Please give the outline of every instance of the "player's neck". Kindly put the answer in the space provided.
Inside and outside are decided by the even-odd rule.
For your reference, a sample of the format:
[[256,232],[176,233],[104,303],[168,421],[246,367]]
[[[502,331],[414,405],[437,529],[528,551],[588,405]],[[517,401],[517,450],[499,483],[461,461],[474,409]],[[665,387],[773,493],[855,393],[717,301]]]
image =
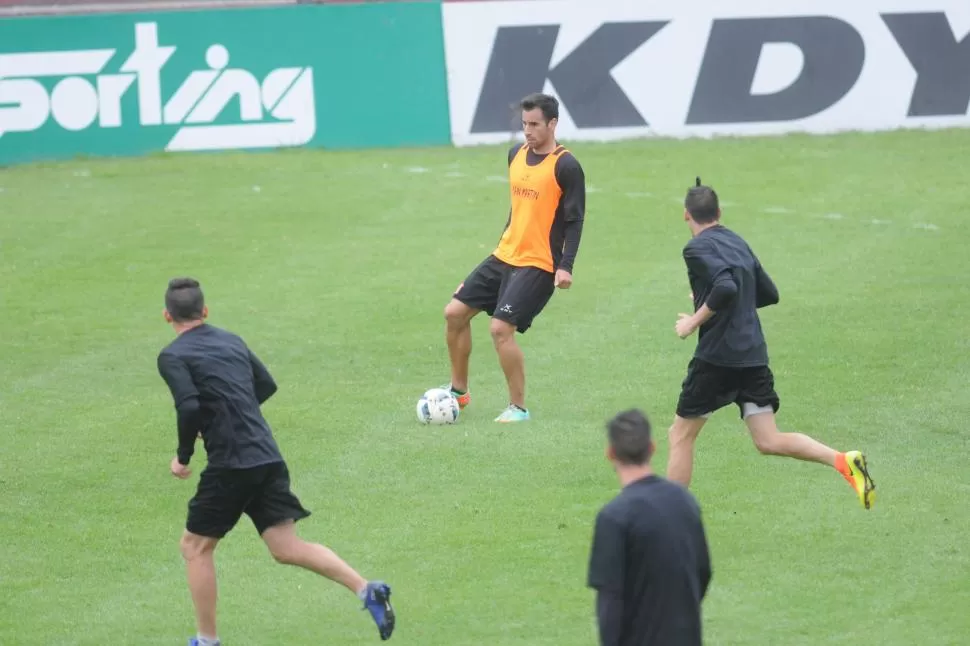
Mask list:
[[538,155],[546,155],[552,153],[556,148],[558,144],[555,139],[553,139],[546,143],[541,146],[535,147],[531,147],[532,152]]
[[622,486],[625,487],[633,482],[637,481],[654,474],[653,468],[647,464],[642,466],[618,466],[616,471]]
[[181,323],[177,322],[173,323],[173,327],[177,335],[180,335],[192,329],[199,327],[204,324],[204,320],[198,320]]
[[691,226],[692,234],[695,237],[705,230],[716,227],[721,225],[720,221],[716,219],[716,221],[704,224],[699,224],[695,222],[691,222]]

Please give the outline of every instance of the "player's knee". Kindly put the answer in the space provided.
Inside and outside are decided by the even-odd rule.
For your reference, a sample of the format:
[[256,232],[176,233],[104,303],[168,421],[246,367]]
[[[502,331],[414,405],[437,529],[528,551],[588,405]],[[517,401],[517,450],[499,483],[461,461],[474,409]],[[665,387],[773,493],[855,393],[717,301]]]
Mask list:
[[456,300],[452,300],[444,307],[444,318],[449,325],[461,326],[467,323],[470,319],[471,310],[467,305]]
[[756,449],[763,455],[779,455],[784,454],[784,438],[775,424],[772,406],[761,406],[751,403],[745,403],[743,407],[743,415]]
[[673,445],[692,442],[695,441],[706,418],[690,419],[677,418],[668,430],[668,441]]
[[668,440],[671,445],[677,445],[688,439],[688,437],[684,429],[676,424],[672,424],[668,429]]
[[210,552],[214,549],[215,545],[214,541],[193,534],[185,533],[180,540],[180,551],[184,560],[189,561],[193,560]]
[[268,544],[269,550],[272,557],[277,563],[284,565],[296,565],[302,562],[301,557],[303,545],[302,541],[295,539],[272,542]]
[[503,343],[513,339],[516,327],[512,324],[499,319],[492,319],[490,326],[490,333],[493,340],[496,344]]
[[270,549],[271,556],[278,564],[287,565],[293,565],[296,561],[296,552],[292,549],[281,547],[275,547]]
[[780,440],[780,433],[776,432],[764,432],[752,434],[752,438],[756,449],[763,455],[777,455],[781,453]]

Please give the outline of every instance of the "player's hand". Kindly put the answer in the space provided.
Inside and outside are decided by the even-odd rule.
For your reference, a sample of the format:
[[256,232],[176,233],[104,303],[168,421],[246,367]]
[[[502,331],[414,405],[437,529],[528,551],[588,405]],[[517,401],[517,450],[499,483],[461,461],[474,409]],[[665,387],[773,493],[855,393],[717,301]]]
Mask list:
[[554,283],[555,287],[563,289],[569,289],[572,283],[572,276],[570,272],[562,269],[558,269],[555,274]]
[[170,467],[172,474],[179,479],[186,479],[191,476],[191,471],[186,465],[182,465],[178,460],[177,456],[172,459]]
[[696,329],[696,325],[693,316],[688,314],[680,313],[678,316],[678,320],[675,326],[675,332],[681,339],[685,339],[691,335]]

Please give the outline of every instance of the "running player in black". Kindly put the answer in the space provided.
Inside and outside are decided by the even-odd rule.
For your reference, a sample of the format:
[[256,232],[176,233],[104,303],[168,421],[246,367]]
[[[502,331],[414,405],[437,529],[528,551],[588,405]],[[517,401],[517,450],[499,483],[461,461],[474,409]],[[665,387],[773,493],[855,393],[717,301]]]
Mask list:
[[196,438],[201,436],[209,460],[201,474],[196,494],[189,502],[187,522],[180,542],[197,620],[197,636],[189,640],[189,646],[219,646],[216,623],[217,587],[213,554],[219,541],[233,528],[244,513],[248,515],[272,555],[278,562],[302,567],[341,584],[358,596],[377,624],[382,641],[390,638],[396,621],[390,601],[391,587],[380,581],[368,582],[325,546],[307,542],[297,536],[294,523],[310,515],[290,489],[289,471],[259,407],[277,391],[277,385],[264,365],[238,336],[205,323],[208,313],[199,283],[189,278],[171,280],[166,291],[164,316],[178,335],[158,356],[158,370],[171,391],[177,413],[178,449],[169,469],[178,479],[188,479]]
[[762,454],[784,456],[828,465],[836,469],[855,490],[863,507],[868,510],[875,500],[875,486],[869,475],[865,456],[859,451],[839,452],[803,434],[779,432],[775,419],[780,403],[768,363],[768,352],[757,309],[779,303],[778,290],[747,243],[722,224],[717,193],[698,179],[686,196],[684,217],[693,235],[683,250],[695,311],[692,315],[680,314],[674,330],[682,340],[699,330],[698,345],[683,382],[674,423],[669,431],[670,445],[666,477],[688,486],[691,480],[695,440],[712,412],[733,403],[737,405],[757,448]]

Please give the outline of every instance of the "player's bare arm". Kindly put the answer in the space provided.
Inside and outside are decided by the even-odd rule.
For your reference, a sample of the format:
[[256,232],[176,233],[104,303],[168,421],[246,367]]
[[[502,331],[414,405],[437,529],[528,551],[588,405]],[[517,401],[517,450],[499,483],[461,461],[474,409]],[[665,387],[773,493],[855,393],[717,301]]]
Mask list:
[[682,339],[686,339],[711,318],[716,314],[705,302],[693,315],[682,313],[678,315],[678,320],[675,326],[675,330],[678,336]]

